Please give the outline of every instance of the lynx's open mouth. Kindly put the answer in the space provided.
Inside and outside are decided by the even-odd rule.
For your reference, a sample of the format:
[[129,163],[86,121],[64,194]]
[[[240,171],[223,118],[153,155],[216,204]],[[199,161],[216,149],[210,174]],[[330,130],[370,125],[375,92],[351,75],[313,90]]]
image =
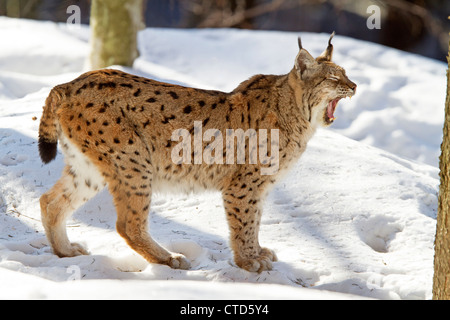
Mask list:
[[337,105],[341,98],[337,98],[333,100],[331,100],[328,104],[326,110],[325,108],[324,118],[326,124],[331,124],[336,118],[334,115]]

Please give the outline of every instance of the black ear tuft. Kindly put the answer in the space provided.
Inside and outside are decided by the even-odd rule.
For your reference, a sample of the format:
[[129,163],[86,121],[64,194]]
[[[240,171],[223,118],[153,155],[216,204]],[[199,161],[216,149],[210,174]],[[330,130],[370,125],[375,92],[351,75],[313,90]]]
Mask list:
[[331,41],[335,35],[335,31],[334,30],[330,36],[328,43],[328,46],[332,46]]
[[330,37],[328,42],[328,46],[325,50],[320,56],[315,59],[318,61],[331,61],[333,52],[333,45],[331,44],[331,40],[332,40],[335,34],[334,30]]

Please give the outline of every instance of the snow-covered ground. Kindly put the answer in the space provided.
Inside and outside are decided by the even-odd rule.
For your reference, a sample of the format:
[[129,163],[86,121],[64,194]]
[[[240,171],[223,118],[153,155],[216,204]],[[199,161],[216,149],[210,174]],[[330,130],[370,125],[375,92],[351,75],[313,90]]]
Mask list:
[[[89,29],[69,30],[62,24],[0,18],[0,298],[143,298],[166,299],[333,299],[338,298],[431,299],[438,184],[438,160],[444,114],[446,64],[373,44],[339,36],[334,37],[334,61],[346,69],[348,77],[359,85],[354,99],[342,101],[336,113],[338,118],[332,128],[318,131],[304,155],[287,178],[277,185],[265,203],[260,236],[262,244],[275,250],[279,258],[272,271],[255,274],[239,269],[233,262],[227,239],[228,231],[219,194],[155,195],[152,202],[150,228],[152,235],[167,248],[184,254],[192,261],[192,269],[187,271],[173,270],[166,266],[149,264],[127,246],[115,230],[115,212],[110,195],[105,190],[78,211],[67,224],[70,240],[85,244],[92,255],[60,259],[51,253],[40,221],[39,198],[59,178],[63,164],[62,155],[45,167],[38,157],[36,138],[42,106],[52,86],[71,80],[82,72],[89,52]],[[240,30],[187,30],[145,29],[139,36],[140,57],[132,68],[123,70],[157,79],[199,87],[230,91],[241,81],[257,73],[285,74],[292,68],[297,49],[297,33],[244,31]],[[325,48],[329,35],[301,33],[303,46],[316,56]]]

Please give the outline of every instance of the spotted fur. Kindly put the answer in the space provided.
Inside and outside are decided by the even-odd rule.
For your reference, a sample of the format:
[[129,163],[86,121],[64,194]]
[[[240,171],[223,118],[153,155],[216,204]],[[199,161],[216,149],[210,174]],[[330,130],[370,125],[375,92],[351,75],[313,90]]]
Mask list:
[[[43,162],[48,163],[55,157],[58,140],[65,157],[66,166],[59,181],[40,199],[43,224],[49,241],[55,253],[62,257],[88,254],[79,244],[69,242],[64,221],[79,207],[107,185],[117,210],[117,230],[130,246],[151,263],[166,264],[174,268],[189,269],[189,261],[182,255],[169,252],[153,240],[148,232],[148,215],[153,191],[175,189],[183,191],[210,189],[222,191],[223,203],[230,230],[230,242],[236,264],[240,267],[255,272],[270,270],[277,257],[273,251],[260,246],[258,239],[263,200],[272,186],[289,167],[299,159],[317,126],[331,124],[334,119],[328,110],[332,100],[353,95],[357,86],[348,79],[343,69],[331,62],[331,38],[327,50],[315,60],[301,46],[292,71],[285,75],[257,75],[242,83],[230,93],[184,87],[152,80],[110,69],[89,72],[70,82],[55,87],[47,98],[39,129],[39,150]],[[226,129],[279,129],[279,171],[272,175],[263,175],[260,170],[266,165],[259,161],[255,164],[202,164],[175,163],[171,161],[171,151],[177,143],[170,139],[174,130],[182,128],[194,134],[194,121],[201,121],[204,131],[211,128],[217,129],[225,135]],[[192,147],[192,158],[195,152]]]

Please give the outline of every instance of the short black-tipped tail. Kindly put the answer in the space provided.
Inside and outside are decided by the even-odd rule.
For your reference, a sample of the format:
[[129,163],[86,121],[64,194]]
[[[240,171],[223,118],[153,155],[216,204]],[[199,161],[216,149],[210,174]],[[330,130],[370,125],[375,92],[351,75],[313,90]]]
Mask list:
[[59,105],[61,98],[60,94],[55,87],[50,93],[46,100],[45,106],[44,106],[39,128],[39,138],[38,143],[39,153],[42,160],[45,164],[49,163],[56,157],[57,151],[58,134],[57,127],[56,111]]
[[42,161],[46,164],[50,162],[55,159],[57,152],[57,142],[50,142],[44,138],[43,137],[39,137],[39,139],[38,144],[40,157]]

